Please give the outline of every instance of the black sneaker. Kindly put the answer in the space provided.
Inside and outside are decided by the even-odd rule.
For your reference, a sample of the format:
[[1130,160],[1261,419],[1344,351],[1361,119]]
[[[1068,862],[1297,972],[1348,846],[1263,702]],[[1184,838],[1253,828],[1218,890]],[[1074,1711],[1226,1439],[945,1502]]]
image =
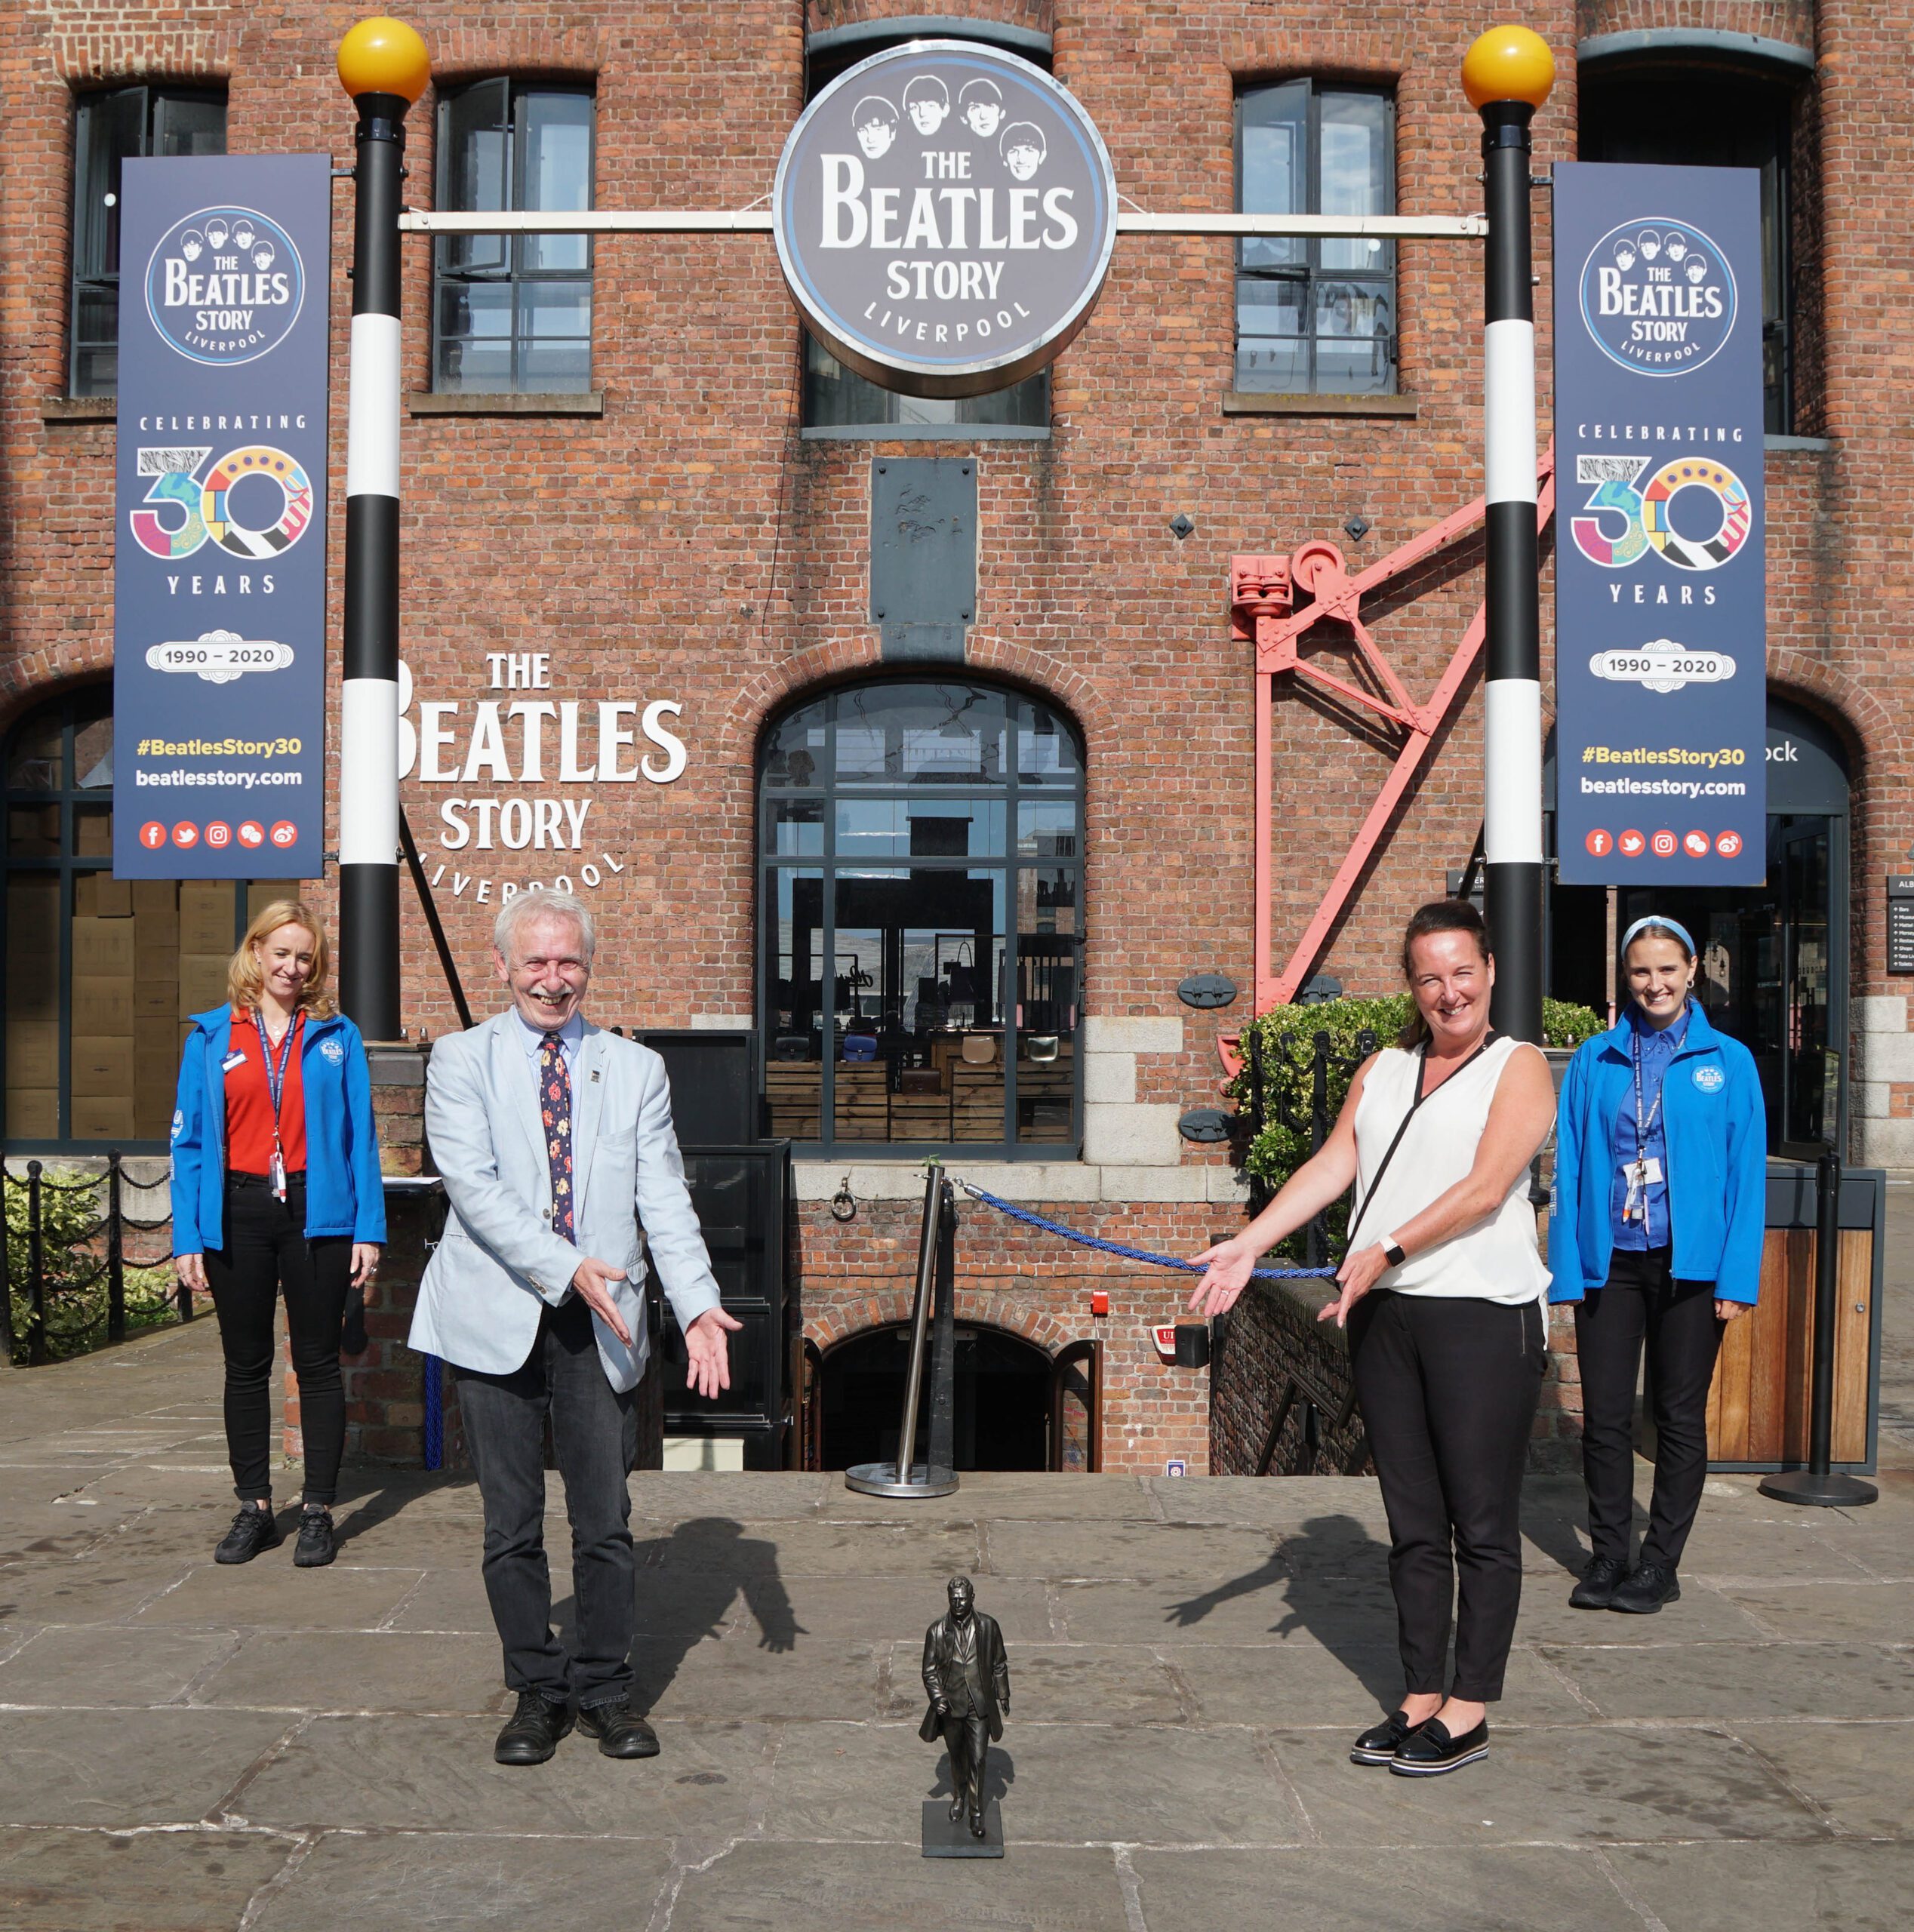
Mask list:
[[239,1509],[229,1531],[214,1549],[214,1561],[222,1564],[236,1564],[249,1561],[262,1552],[278,1547],[285,1538],[270,1506],[263,1509],[248,1504]]
[[1674,1570],[1657,1563],[1643,1563],[1614,1590],[1608,1607],[1612,1611],[1631,1614],[1654,1614],[1665,1604],[1679,1600],[1681,1591]]
[[303,1510],[294,1561],[296,1567],[322,1567],[333,1563],[336,1553],[334,1524],[329,1509],[309,1506]]
[[1398,1709],[1383,1721],[1362,1734],[1350,1749],[1351,1762],[1364,1765],[1384,1765],[1391,1762],[1403,1744],[1421,1726],[1410,1724],[1403,1710]]
[[1569,1599],[1570,1606],[1579,1609],[1604,1609],[1610,1607],[1617,1589],[1628,1573],[1626,1563],[1611,1558],[1597,1557],[1590,1559]]

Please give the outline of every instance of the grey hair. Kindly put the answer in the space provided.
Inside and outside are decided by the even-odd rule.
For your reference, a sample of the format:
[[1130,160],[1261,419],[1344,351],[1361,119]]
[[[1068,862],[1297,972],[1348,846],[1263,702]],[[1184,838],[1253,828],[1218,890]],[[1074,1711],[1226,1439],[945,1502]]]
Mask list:
[[533,888],[515,895],[497,912],[492,936],[496,952],[509,963],[514,958],[513,946],[520,928],[530,918],[554,917],[573,920],[579,931],[581,953],[586,964],[590,964],[595,949],[595,926],[591,914],[583,902],[571,893]]

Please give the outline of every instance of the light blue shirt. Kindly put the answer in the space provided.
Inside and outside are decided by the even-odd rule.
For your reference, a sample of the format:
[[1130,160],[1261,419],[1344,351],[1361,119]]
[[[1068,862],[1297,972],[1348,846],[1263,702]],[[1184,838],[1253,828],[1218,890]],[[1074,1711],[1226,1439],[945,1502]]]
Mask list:
[[[1626,1011],[1632,1054],[1639,1054],[1641,1072],[1641,1106],[1643,1116],[1654,1115],[1645,1135],[1638,1136],[1636,1090],[1632,1072],[1623,1088],[1617,1116],[1615,1145],[1619,1158],[1610,1188],[1614,1248],[1639,1252],[1670,1245],[1672,1238],[1667,1175],[1668,1155],[1663,1109],[1657,1105],[1668,1069],[1688,1033],[1690,1010],[1663,1029],[1650,1026],[1631,1000]],[[1639,1219],[1623,1220],[1628,1186],[1622,1163],[1633,1164],[1639,1140],[1639,1152],[1660,1165],[1662,1179],[1647,1183],[1639,1205],[1645,1211]]]
[[[574,1113],[576,1107],[575,1075],[577,1057],[583,1041],[583,1023],[582,1014],[575,1011],[570,1020],[557,1032],[561,1052],[565,1062],[568,1087],[572,1091]],[[547,1031],[532,1026],[515,1005],[514,1011],[522,1026],[524,1045],[530,1065],[535,1094],[538,1091],[540,1073],[540,1064],[543,1043],[550,1035]]]

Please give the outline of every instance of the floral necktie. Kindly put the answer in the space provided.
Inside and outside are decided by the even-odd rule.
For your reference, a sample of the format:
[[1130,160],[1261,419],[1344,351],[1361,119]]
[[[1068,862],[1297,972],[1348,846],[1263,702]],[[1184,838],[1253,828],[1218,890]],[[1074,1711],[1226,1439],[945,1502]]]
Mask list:
[[542,1043],[540,1091],[541,1114],[549,1160],[552,1201],[552,1223],[555,1232],[569,1241],[574,1233],[571,1089],[562,1047],[558,1035],[547,1035]]

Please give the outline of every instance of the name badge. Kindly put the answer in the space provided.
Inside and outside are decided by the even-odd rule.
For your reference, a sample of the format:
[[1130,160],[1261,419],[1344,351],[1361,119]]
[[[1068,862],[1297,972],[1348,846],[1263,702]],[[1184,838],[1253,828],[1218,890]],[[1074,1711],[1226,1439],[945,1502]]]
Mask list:
[[222,1063],[222,1072],[228,1073],[243,1066],[246,1061],[244,1053],[236,1049],[229,1053]]
[[1661,1164],[1657,1157],[1646,1157],[1638,1161],[1632,1160],[1621,1163],[1625,1174],[1641,1186],[1659,1184],[1663,1179]]

